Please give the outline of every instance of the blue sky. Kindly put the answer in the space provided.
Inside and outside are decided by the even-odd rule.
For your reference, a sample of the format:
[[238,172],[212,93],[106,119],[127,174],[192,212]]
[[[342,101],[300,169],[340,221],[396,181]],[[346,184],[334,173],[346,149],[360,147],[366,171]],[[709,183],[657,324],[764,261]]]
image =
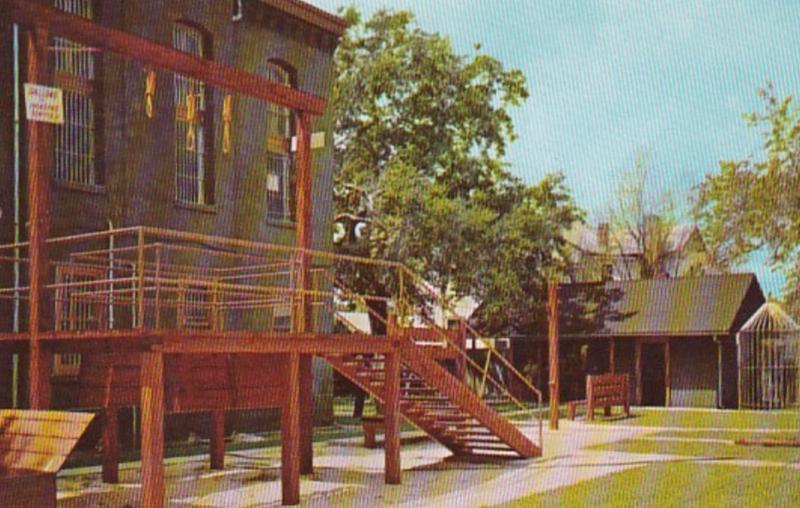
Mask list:
[[[595,219],[608,209],[620,175],[631,166],[637,149],[650,153],[655,191],[669,190],[679,204],[685,204],[692,188],[709,172],[716,171],[720,159],[737,159],[760,154],[761,135],[741,121],[741,113],[760,108],[757,89],[769,79],[780,96],[800,93],[800,3],[796,0],[709,1],[589,0],[539,1],[527,0],[307,0],[329,11],[353,3],[367,16],[380,7],[412,9],[423,29],[448,34],[458,52],[469,53],[479,41],[483,51],[500,59],[506,66],[521,68],[528,80],[531,96],[525,105],[512,112],[519,137],[507,153],[514,173],[533,183],[551,170],[563,171],[578,203]],[[783,279],[770,271],[762,254],[749,261],[742,269],[755,271],[766,290],[778,293]]]

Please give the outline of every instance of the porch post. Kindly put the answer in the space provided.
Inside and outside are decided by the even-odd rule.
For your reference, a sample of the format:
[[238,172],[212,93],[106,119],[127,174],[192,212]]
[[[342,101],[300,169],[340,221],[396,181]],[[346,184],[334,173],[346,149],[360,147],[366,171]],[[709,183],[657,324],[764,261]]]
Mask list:
[[114,406],[106,406],[103,411],[102,455],[102,482],[114,484],[118,483],[119,458],[118,417],[118,408]]
[[614,374],[616,370],[615,359],[615,344],[616,342],[614,337],[609,340],[609,372]]
[[[29,401],[31,409],[47,409],[50,404],[51,390],[50,379],[52,371],[52,353],[45,351],[39,340],[42,324],[42,314],[47,296],[45,287],[48,280],[49,263],[46,240],[49,233],[50,217],[50,180],[52,160],[52,126],[39,122],[27,120],[28,145],[27,150],[28,165],[29,241],[29,320],[30,345],[29,368]],[[42,29],[36,28],[27,32],[27,79],[29,83],[45,85],[49,84],[48,32]]]
[[[299,288],[302,292],[299,299],[295,320],[295,333],[304,333],[313,330],[313,314],[312,299],[307,292],[313,289],[310,268],[310,260],[305,250],[312,247],[313,226],[311,152],[311,117],[307,112],[297,111],[295,115],[296,135],[297,142],[296,153],[296,247],[300,249]],[[300,437],[301,447],[300,470],[303,475],[313,473],[313,371],[312,367],[313,355],[300,355]]]
[[667,407],[671,406],[671,376],[670,357],[671,353],[670,348],[670,337],[665,340],[665,383],[666,394],[665,392],[665,404]]
[[400,355],[399,351],[385,355],[384,408],[385,442],[384,448],[385,452],[385,483],[390,484],[401,484],[400,430],[400,380],[401,370]]
[[641,405],[642,401],[642,360],[641,356],[642,350],[642,342],[640,338],[636,338],[635,342],[635,401],[636,405]]
[[224,409],[218,409],[211,412],[210,447],[210,468],[216,470],[224,470],[225,442],[224,444],[225,432],[225,413]]
[[554,281],[548,284],[548,306],[549,314],[548,318],[549,362],[549,382],[550,412],[549,427],[553,430],[558,430],[559,424],[559,391],[560,387],[559,370],[559,342],[558,309],[557,284]]
[[142,354],[141,375],[141,454],[142,506],[146,508],[162,508],[165,503],[164,468],[163,462],[164,442],[164,370],[163,353],[159,352],[147,352]]
[[282,444],[281,459],[282,501],[284,505],[295,505],[300,503],[300,454],[301,450],[300,435],[300,418],[301,414],[299,406],[300,398],[300,355],[296,353],[289,353],[288,386],[288,391],[286,399],[282,408],[281,423],[281,440]]

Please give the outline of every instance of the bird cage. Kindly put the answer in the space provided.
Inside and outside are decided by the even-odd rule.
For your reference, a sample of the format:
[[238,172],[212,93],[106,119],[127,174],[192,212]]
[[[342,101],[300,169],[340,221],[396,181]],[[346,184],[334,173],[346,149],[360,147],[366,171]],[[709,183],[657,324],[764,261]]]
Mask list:
[[747,321],[737,334],[739,408],[766,409],[780,409],[799,405],[798,369],[800,360],[800,328],[794,320],[775,303],[766,303]]

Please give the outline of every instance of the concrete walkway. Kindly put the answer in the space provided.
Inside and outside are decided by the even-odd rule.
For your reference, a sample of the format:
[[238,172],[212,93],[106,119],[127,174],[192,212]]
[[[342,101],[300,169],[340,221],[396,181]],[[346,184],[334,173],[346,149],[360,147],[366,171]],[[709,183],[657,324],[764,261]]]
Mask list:
[[[632,438],[651,433],[657,429],[640,427],[594,426],[564,421],[559,432],[545,431],[545,452],[541,459],[473,463],[457,460],[443,447],[429,440],[421,440],[402,446],[403,485],[386,486],[383,479],[383,453],[381,449],[367,449],[361,446],[361,439],[343,439],[315,445],[315,473],[301,480],[301,496],[305,506],[421,506],[478,506],[502,504],[511,500],[658,461],[675,459],[676,457],[586,450],[587,447]],[[206,456],[166,460],[167,492],[170,506],[229,507],[280,506],[280,449],[275,447],[227,454],[225,471],[209,471]],[[122,466],[119,485],[101,484],[99,468],[63,472],[59,478],[59,507],[93,506],[137,506],[140,493],[138,462]],[[522,429],[533,436],[537,429],[532,426]]]

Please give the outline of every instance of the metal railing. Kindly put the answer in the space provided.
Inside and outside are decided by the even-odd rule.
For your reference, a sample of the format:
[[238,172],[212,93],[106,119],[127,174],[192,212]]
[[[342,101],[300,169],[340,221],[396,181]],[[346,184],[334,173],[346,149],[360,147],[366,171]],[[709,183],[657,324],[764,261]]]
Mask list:
[[[185,330],[290,332],[303,312],[311,312],[314,331],[330,331],[337,312],[347,307],[360,309],[385,326],[396,330],[452,360],[454,372],[481,398],[495,404],[497,410],[511,418],[528,415],[538,425],[541,444],[542,393],[496,348],[494,338],[483,336],[452,308],[449,302],[403,264],[252,241],[147,227],[135,227],[48,239],[47,246],[50,262],[43,296],[42,331],[76,332],[101,338],[110,330]],[[27,280],[28,243],[0,245],[0,273],[10,273],[16,263],[23,280]],[[0,288],[0,306],[15,307],[24,319],[30,297],[27,285]],[[370,273],[383,291],[353,290],[346,286],[341,275],[349,272]],[[447,321],[458,323],[457,329],[448,329]]]

